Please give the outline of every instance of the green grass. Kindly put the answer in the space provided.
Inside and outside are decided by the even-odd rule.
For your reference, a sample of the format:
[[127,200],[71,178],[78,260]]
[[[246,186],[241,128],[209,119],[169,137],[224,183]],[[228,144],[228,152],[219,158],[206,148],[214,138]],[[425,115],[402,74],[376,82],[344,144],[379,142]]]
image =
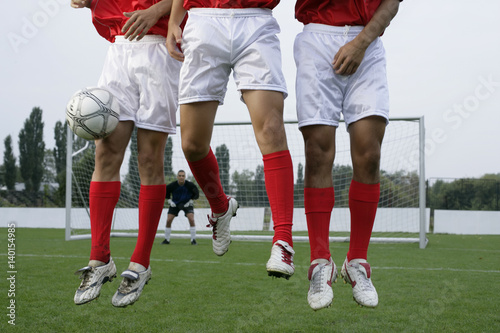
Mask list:
[[[380,303],[376,309],[361,308],[353,301],[351,287],[339,281],[334,286],[335,297],[332,307],[315,312],[309,308],[306,297],[308,288],[309,244],[296,242],[296,273],[289,281],[267,277],[265,266],[270,250],[270,243],[234,241],[225,257],[218,257],[211,251],[211,241],[200,239],[197,246],[190,246],[188,239],[173,239],[170,246],[160,245],[161,239],[156,240],[152,252],[153,277],[137,303],[126,308],[113,308],[111,298],[119,283],[119,278],[103,286],[100,298],[86,305],[75,306],[72,298],[80,280],[73,272],[87,264],[91,240],[64,241],[64,231],[53,229],[16,229],[16,327],[8,324],[7,238],[7,228],[0,228],[0,243],[3,272],[0,282],[1,303],[0,332],[14,331],[27,332],[338,332],[500,332],[500,236],[429,235],[429,243],[426,250],[419,249],[417,244],[370,244],[369,259],[373,268],[373,280],[379,294]],[[112,238],[111,251],[119,272],[126,269],[136,239]],[[331,243],[331,249],[337,265],[341,265],[348,249],[347,243]]]

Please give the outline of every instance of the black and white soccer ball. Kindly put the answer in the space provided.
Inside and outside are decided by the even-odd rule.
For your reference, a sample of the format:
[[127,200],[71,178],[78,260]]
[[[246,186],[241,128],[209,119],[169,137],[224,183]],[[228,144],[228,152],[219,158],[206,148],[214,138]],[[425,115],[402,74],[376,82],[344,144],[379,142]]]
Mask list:
[[87,140],[93,140],[105,138],[112,133],[118,124],[119,120],[120,110],[118,101],[115,96],[105,89],[96,87],[91,87],[77,91],[71,98],[66,107],[66,119],[69,126],[74,133],[80,137]]

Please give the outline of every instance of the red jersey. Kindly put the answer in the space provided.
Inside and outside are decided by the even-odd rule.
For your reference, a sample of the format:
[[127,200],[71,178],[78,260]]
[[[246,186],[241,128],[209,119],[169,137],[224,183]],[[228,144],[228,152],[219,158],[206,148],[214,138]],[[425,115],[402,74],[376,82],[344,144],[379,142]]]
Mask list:
[[297,0],[295,8],[295,15],[296,19],[304,24],[314,23],[335,26],[343,26],[347,25],[356,26],[365,26],[371,19],[377,8],[380,6],[381,0]]
[[194,8],[257,8],[265,8],[272,9],[277,6],[280,0],[184,0],[183,7],[187,10]]
[[[98,33],[104,38],[114,43],[115,36],[126,34],[120,30],[129,19],[122,14],[125,12],[132,12],[136,10],[144,10],[161,1],[162,0],[94,0],[91,2],[92,20],[94,25]],[[155,35],[161,35],[165,37],[167,36],[168,20],[169,16],[167,15],[159,19],[157,23],[153,27],[149,29],[148,34]]]

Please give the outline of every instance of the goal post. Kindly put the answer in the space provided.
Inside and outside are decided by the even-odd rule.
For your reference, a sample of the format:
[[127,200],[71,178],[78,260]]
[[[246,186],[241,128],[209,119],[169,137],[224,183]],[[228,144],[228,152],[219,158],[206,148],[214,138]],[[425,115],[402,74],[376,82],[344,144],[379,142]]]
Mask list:
[[[391,118],[386,130],[381,153],[381,194],[372,236],[371,242],[414,242],[424,249],[427,242],[426,234],[429,230],[430,211],[425,206],[425,156],[424,117],[414,118]],[[238,200],[240,207],[235,218],[231,222],[232,240],[261,241],[271,240],[273,233],[273,223],[265,188],[262,156],[256,142],[251,123],[220,123],[215,125],[211,145],[219,163],[221,181],[225,192]],[[95,144],[81,140],[68,130],[66,194],[66,240],[90,238],[90,222],[88,204],[88,190],[94,165]],[[335,195],[335,202],[330,225],[330,241],[349,242],[350,216],[348,205],[348,193],[352,175],[349,136],[343,121],[336,130],[336,156],[332,173]],[[138,207],[137,201],[140,185],[137,168],[136,149],[134,137],[128,147],[120,173],[122,185],[120,199],[115,209],[111,236],[137,237]],[[284,122],[294,170],[294,202],[293,235],[294,241],[308,241],[303,198],[305,157],[303,139],[296,122]],[[182,152],[178,126],[177,135],[169,136],[165,156],[166,183],[173,181],[178,170],[185,170],[189,180],[195,182]],[[210,212],[208,202],[200,189],[200,198],[195,201],[195,221],[197,228],[197,238],[211,238],[211,230],[207,226],[207,216]],[[189,224],[186,217],[181,212],[172,225],[172,238],[189,238]],[[157,237],[163,237],[168,208],[165,204],[158,229]]]

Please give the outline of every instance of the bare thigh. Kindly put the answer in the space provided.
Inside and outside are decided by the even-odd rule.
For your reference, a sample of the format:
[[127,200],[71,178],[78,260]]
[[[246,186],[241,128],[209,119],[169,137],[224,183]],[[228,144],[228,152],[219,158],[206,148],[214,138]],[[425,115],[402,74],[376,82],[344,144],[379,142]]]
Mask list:
[[306,163],[305,168],[304,186],[311,188],[325,188],[333,186],[332,173],[331,175],[335,154],[335,141],[336,127],[324,125],[313,125],[301,127],[301,131],[304,139]]
[[250,115],[257,142],[263,155],[288,149],[283,119],[283,112],[284,98],[282,92],[263,90],[247,90],[242,92],[243,98],[248,108]]
[[184,104],[180,106],[181,137],[183,151],[187,160],[192,162],[200,160],[206,156],[210,149],[210,143],[212,135],[215,117],[218,105],[218,101],[209,101],[207,102],[200,102],[188,104]]
[[120,181],[120,168],[123,161],[124,155],[134,128],[134,123],[131,121],[120,121],[115,130],[106,138],[95,141],[96,145],[95,160],[95,169],[92,177],[92,181]]

